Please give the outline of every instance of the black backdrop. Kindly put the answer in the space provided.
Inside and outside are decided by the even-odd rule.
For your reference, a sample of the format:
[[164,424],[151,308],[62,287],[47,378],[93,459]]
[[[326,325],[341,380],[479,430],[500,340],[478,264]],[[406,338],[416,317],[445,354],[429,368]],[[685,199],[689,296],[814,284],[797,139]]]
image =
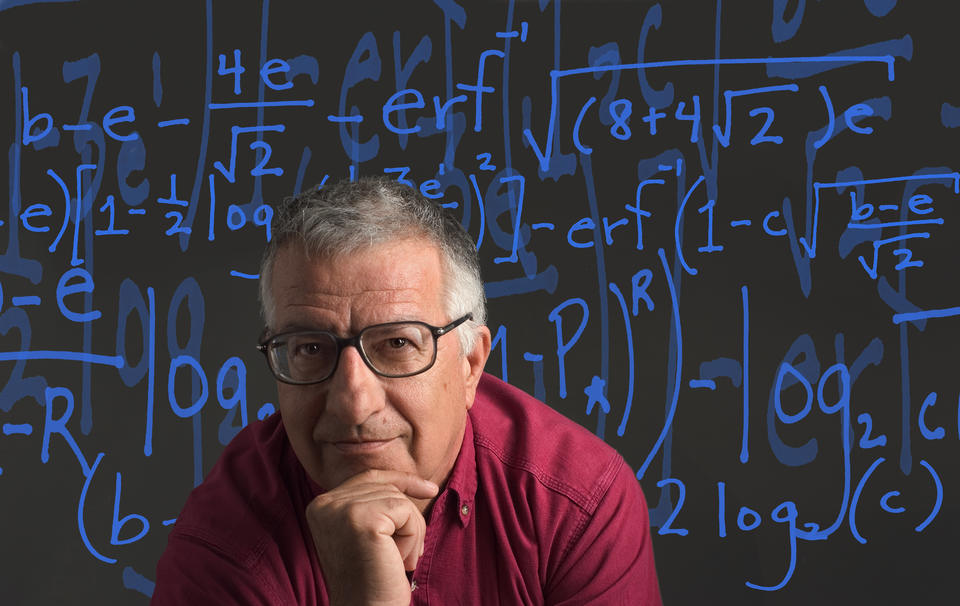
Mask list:
[[637,472],[650,504],[661,587],[667,604],[952,603],[952,549],[958,537],[958,288],[955,281],[960,97],[954,66],[958,51],[951,4],[888,0],[728,2],[267,2],[32,2],[0,1],[1,134],[7,143],[8,199],[0,230],[0,602],[7,603],[147,603],[157,559],[183,501],[240,426],[272,411],[275,389],[254,344],[260,331],[255,278],[272,204],[296,191],[354,175],[393,174],[440,198],[477,239],[485,272],[495,344],[487,370],[535,394],[618,449]]

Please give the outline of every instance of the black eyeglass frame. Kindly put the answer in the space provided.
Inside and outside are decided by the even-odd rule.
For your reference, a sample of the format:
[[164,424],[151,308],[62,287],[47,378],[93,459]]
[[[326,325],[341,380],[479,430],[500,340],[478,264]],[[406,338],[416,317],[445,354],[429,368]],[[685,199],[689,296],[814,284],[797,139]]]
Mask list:
[[[355,347],[366,366],[377,375],[387,378],[403,378],[417,375],[429,370],[436,362],[438,347],[437,342],[440,337],[452,331],[465,322],[474,318],[471,312],[441,327],[434,326],[422,321],[400,321],[371,325],[364,328],[354,336],[348,337],[340,337],[328,331],[305,331],[301,330],[282,333],[268,338],[255,346],[265,356],[269,369],[276,379],[287,384],[298,385],[310,385],[320,383],[327,380],[336,372],[343,349],[348,346]],[[403,324],[416,324],[426,327],[429,331],[433,338],[433,355],[428,365],[422,369],[415,372],[400,374],[393,374],[385,373],[377,369],[369,359],[361,344],[361,337],[369,330]],[[274,367],[273,358],[270,354],[271,349],[276,347],[277,343],[287,337],[299,334],[324,334],[332,338],[336,345],[335,361],[327,375],[319,380],[300,381],[284,376]]]

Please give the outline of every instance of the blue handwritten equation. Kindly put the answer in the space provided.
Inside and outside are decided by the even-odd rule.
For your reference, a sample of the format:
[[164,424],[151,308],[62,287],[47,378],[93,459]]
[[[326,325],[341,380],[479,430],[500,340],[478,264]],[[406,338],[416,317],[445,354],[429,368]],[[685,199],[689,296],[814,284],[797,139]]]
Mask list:
[[0,588],[4,603],[148,603],[157,559],[184,500],[238,430],[275,412],[273,381],[253,346],[262,328],[256,297],[259,261],[277,202],[304,189],[371,174],[387,174],[438,201],[473,234],[484,268],[494,338],[488,371],[530,392],[613,445],[634,469],[648,499],[661,587],[667,603],[947,603],[960,510],[960,382],[960,286],[956,277],[960,215],[960,90],[945,61],[959,55],[949,8],[886,0],[848,2],[581,2],[550,0],[472,4],[446,0],[398,3],[177,2],[154,6],[115,2],[13,0],[0,3],[0,74],[7,87],[0,123],[7,150],[7,212],[0,217],[0,538]]

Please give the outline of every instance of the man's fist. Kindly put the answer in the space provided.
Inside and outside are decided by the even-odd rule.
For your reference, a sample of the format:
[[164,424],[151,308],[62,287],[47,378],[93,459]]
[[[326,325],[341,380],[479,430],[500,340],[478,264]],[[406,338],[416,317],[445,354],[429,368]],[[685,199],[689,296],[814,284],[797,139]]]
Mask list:
[[396,471],[370,470],[352,477],[337,487],[316,497],[307,507],[306,514],[331,602],[336,606],[378,604],[407,606],[411,600],[410,585],[404,571],[414,569],[423,551],[426,523],[421,511],[411,499],[431,499],[438,494],[438,486],[412,474]]

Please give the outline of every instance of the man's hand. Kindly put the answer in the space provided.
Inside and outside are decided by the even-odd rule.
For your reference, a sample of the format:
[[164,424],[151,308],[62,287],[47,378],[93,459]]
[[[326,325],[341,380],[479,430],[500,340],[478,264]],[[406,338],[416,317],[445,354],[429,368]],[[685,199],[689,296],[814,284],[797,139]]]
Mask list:
[[336,488],[316,497],[306,508],[306,517],[311,530],[331,602],[335,605],[410,605],[410,585],[404,570],[413,570],[423,552],[426,524],[424,517],[411,499],[430,499],[438,493],[438,486],[412,474],[396,471],[370,470],[352,477]]

